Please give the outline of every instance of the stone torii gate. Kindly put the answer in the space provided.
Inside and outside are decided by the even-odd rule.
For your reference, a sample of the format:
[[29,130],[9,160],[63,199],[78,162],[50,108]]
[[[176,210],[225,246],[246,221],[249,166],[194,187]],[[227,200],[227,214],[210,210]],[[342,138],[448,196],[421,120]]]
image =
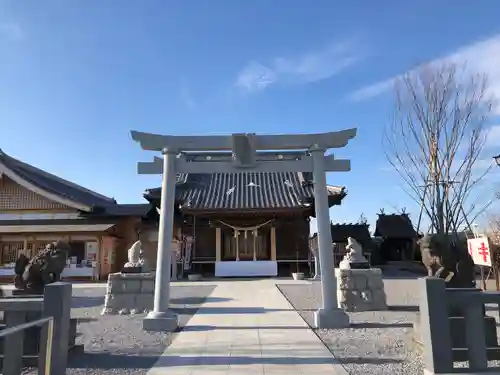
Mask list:
[[324,156],[327,149],[344,147],[356,136],[357,128],[340,131],[318,134],[265,135],[247,134],[236,134],[224,136],[183,136],[161,135],[132,131],[130,136],[145,150],[162,152],[163,159],[156,157],[153,162],[138,163],[138,174],[163,174],[162,181],[157,263],[153,309],[143,321],[143,329],[153,331],[174,331],[178,325],[178,316],[169,309],[171,266],[171,248],[174,219],[176,173],[231,173],[254,172],[313,172],[315,208],[318,230],[319,253],[322,278],[322,306],[314,315],[316,328],[341,328],[349,325],[348,315],[338,307],[332,247],[326,178],[326,171],[350,171],[350,160],[338,160],[332,155]]

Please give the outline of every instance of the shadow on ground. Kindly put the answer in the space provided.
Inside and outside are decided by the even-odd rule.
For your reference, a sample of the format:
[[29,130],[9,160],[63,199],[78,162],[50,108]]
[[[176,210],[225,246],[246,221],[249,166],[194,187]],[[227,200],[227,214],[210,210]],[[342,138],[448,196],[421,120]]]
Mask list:
[[159,357],[158,355],[145,356],[139,355],[129,355],[106,353],[94,353],[93,352],[70,356],[68,368],[83,369],[96,369],[105,370],[128,369],[149,369],[156,363]]
[[392,323],[372,322],[364,322],[360,323],[352,323],[350,324],[350,328],[389,328],[393,327],[406,328],[413,328],[413,323],[403,323],[405,322],[397,323]]
[[171,298],[170,301],[171,304],[192,304],[199,305],[201,300],[203,302],[200,303],[218,303],[231,301],[232,299],[228,298],[216,297],[210,297],[210,296],[205,298],[201,297],[197,297],[175,298]]
[[[176,356],[162,357],[158,360],[158,356],[127,356],[108,353],[86,353],[80,357],[77,361],[73,361],[71,368],[98,369],[128,369],[137,368],[148,369],[154,365],[162,367],[175,367],[203,365],[208,366],[227,365],[231,366],[259,364],[278,365],[288,365],[292,363],[298,365],[330,364],[335,365],[339,363],[332,357],[298,357],[294,356],[286,357],[266,357],[244,356]],[[349,363],[371,363],[375,364],[394,363],[398,363],[402,361],[390,358],[343,358],[343,361]],[[117,365],[109,368],[110,362]]]
[[[179,314],[182,313],[193,315],[196,313],[200,315],[211,315],[242,314],[259,314],[272,312],[289,311],[296,311],[293,309],[270,309],[254,307],[224,307],[226,308],[212,307],[195,308],[187,307],[177,307],[176,305],[182,304],[178,302],[171,307],[171,310]],[[200,301],[199,304],[203,304],[203,301]]]
[[389,305],[388,308],[389,311],[393,311],[410,312],[417,312],[419,311],[419,307],[415,305]]
[[98,321],[98,318],[94,317],[77,317],[73,319],[76,319],[78,324],[86,323],[90,323],[93,322]]
[[216,330],[267,330],[305,330],[310,328],[307,326],[300,327],[292,326],[277,326],[279,325],[271,326],[222,326],[200,325],[195,326],[187,326],[180,329],[178,331],[191,332],[198,332]]
[[89,308],[101,306],[104,304],[104,296],[73,296],[72,301],[72,308]]

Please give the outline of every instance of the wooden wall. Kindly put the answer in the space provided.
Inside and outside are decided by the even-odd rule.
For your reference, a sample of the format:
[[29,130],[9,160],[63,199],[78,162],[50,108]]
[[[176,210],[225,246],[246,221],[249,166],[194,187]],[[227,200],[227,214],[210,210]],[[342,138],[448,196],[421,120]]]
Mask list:
[[284,219],[277,223],[276,234],[276,238],[277,260],[296,260],[298,255],[298,260],[305,260],[309,259],[309,245],[308,241],[309,237],[309,222],[304,218],[298,218],[294,219]]
[[[277,260],[282,260],[295,261],[297,257],[298,250],[300,260],[307,260],[309,257],[309,248],[308,244],[309,232],[309,223],[305,217],[289,217],[285,218],[279,218],[275,219],[274,224],[276,227],[276,256]],[[184,225],[182,231],[183,235],[192,235],[195,231],[196,241],[195,249],[193,255],[193,260],[204,261],[215,261],[216,257],[216,224],[217,219],[213,219],[213,225],[204,225],[200,223],[194,230],[192,226]],[[258,219],[253,218],[252,222],[261,222],[266,220],[266,216]],[[224,220],[231,223],[237,221],[233,218]],[[239,219],[239,225],[244,226],[244,220]],[[219,217],[220,221],[225,219],[223,217]]]
[[199,228],[196,228],[196,241],[195,248],[193,254],[193,259],[200,260],[211,261],[215,261],[216,257],[216,228],[208,227],[203,227]]
[[13,181],[4,175],[0,180],[0,211],[9,210],[66,210],[70,208],[68,207],[56,202],[54,202],[31,191]]

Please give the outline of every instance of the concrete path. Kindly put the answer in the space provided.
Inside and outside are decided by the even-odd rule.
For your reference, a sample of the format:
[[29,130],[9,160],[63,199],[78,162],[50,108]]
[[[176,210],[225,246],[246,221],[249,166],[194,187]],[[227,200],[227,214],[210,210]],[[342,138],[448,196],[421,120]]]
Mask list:
[[218,282],[215,290],[163,354],[148,375],[213,375],[217,374],[242,375],[306,374],[311,375],[343,375],[348,374],[277,289],[273,280]]

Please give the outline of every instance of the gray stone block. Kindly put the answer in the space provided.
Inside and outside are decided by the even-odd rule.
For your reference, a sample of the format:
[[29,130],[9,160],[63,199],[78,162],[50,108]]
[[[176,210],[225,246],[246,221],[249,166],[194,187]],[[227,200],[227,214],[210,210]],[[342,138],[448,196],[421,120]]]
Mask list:
[[358,290],[364,290],[368,288],[366,275],[361,274],[357,274],[359,275],[355,275],[354,280],[355,289]]
[[112,281],[116,279],[120,279],[122,278],[122,274],[120,273],[112,273],[108,275],[108,284],[111,280]]
[[350,269],[342,269],[336,268],[335,271],[335,275],[338,279],[338,277],[348,276],[352,276],[352,270]]
[[314,312],[314,324],[315,328],[324,329],[331,329],[346,328],[350,326],[349,317],[342,309],[336,309],[328,310],[320,309]]
[[105,305],[102,314],[128,314],[141,313],[152,309],[154,294],[154,287],[155,275],[152,273],[136,273],[134,274],[120,273],[108,278],[108,286],[105,301]]
[[339,307],[347,311],[360,311],[383,310],[387,309],[386,299],[382,277],[381,269],[351,269],[347,270],[339,269],[335,272],[338,280],[337,287],[337,295]]
[[116,279],[111,282],[110,284],[108,280],[107,292],[113,294],[118,294],[123,293],[124,287],[125,284],[123,283],[121,279]]
[[154,297],[152,294],[139,294],[135,296],[135,305],[136,309],[143,311],[146,310],[150,311],[153,307]]
[[372,298],[373,310],[381,311],[389,309],[388,308],[386,299],[386,295],[384,291],[384,290],[373,290],[372,293]]
[[338,288],[343,290],[348,289],[354,289],[355,287],[355,285],[354,281],[351,276],[340,276],[338,279]]
[[108,299],[109,304],[105,306],[114,309],[119,310],[125,308],[129,308],[133,307],[135,298],[134,299],[134,295],[130,294],[116,294],[114,295],[109,295],[107,299]]
[[150,312],[147,317],[143,321],[143,329],[147,331],[158,332],[173,332],[177,330],[178,326],[178,315],[171,311],[166,312]]
[[155,283],[154,279],[145,279],[141,281],[141,293],[145,293],[152,294],[154,293]]
[[125,293],[136,294],[141,292],[141,280],[135,279],[131,279],[127,280],[123,280],[123,293]]
[[347,301],[347,297],[345,292],[344,290],[338,289],[337,292],[337,301],[340,303],[345,303]]
[[384,285],[383,280],[381,275],[373,274],[369,276],[367,280],[369,289],[373,290],[380,289],[384,289]]
[[368,290],[363,290],[365,291],[360,291],[360,300],[363,302],[367,302],[365,303],[371,304],[373,303],[373,299],[372,292]]
[[155,275],[152,273],[130,273],[126,274],[121,274],[121,278],[124,279],[134,279],[138,280],[149,279],[154,279]]

